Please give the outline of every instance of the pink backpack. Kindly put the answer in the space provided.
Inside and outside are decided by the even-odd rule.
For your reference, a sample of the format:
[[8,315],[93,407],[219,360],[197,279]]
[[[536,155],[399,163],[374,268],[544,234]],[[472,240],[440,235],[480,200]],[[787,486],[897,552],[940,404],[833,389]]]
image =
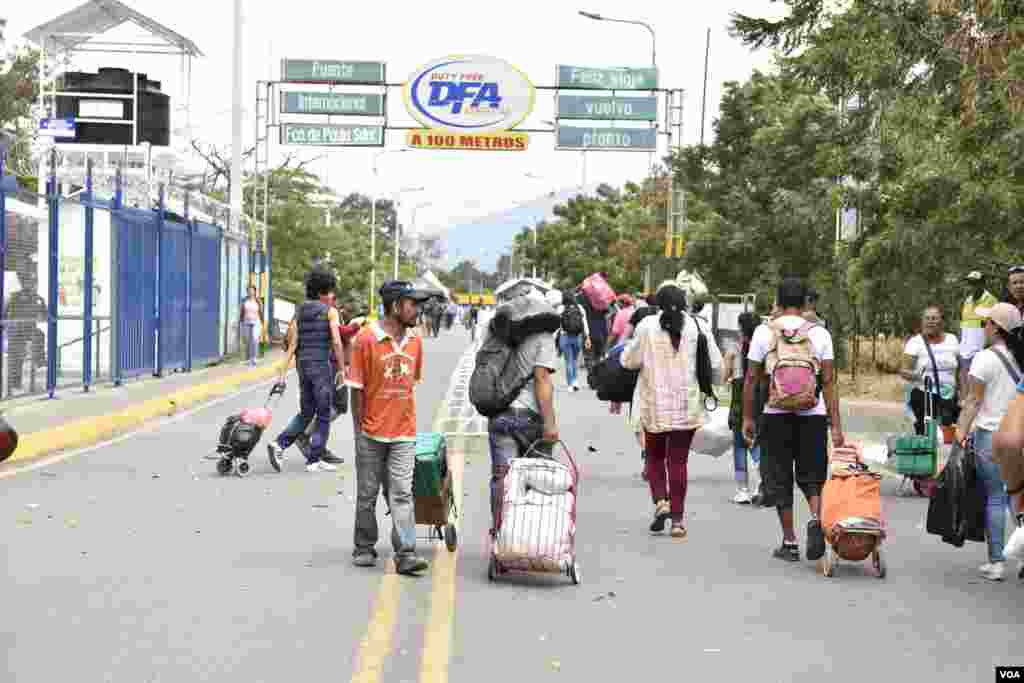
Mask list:
[[596,273],[589,276],[583,281],[581,289],[594,310],[598,312],[605,312],[616,298],[616,294],[608,284],[602,275]]
[[818,324],[805,321],[799,328],[787,329],[778,321],[772,321],[769,326],[773,333],[775,340],[766,358],[766,370],[770,379],[768,405],[773,408],[793,412],[799,412],[813,409],[818,404],[818,376],[820,369],[820,363],[815,353],[809,337],[809,331]]

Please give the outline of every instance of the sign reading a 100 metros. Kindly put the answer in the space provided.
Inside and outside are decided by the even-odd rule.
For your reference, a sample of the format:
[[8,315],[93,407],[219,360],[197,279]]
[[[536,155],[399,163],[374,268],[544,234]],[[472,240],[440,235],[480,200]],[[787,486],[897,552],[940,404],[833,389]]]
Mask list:
[[526,119],[532,111],[535,103],[535,88],[527,76],[514,66],[498,58],[482,56],[448,56],[427,63],[411,74],[403,90],[406,106],[411,116],[427,129],[443,129],[458,132],[490,133],[509,131]]

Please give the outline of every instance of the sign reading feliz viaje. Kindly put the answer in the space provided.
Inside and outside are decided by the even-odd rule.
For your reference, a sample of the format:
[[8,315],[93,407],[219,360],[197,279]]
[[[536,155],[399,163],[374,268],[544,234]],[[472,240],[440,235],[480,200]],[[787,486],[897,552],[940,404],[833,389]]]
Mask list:
[[562,89],[605,90],[655,90],[658,86],[658,71],[655,67],[635,68],[596,68],[562,65],[557,65],[557,86]]

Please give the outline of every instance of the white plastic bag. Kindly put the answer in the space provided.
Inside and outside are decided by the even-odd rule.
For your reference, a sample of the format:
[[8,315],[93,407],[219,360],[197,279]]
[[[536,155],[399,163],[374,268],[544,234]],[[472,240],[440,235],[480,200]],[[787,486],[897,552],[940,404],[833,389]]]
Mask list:
[[1004,557],[1007,559],[1015,559],[1024,563],[1024,527],[1017,527],[1011,535],[1004,549]]
[[734,441],[733,433],[728,424],[729,408],[721,407],[712,412],[707,423],[695,433],[690,450],[691,454],[701,454],[717,458],[732,450]]

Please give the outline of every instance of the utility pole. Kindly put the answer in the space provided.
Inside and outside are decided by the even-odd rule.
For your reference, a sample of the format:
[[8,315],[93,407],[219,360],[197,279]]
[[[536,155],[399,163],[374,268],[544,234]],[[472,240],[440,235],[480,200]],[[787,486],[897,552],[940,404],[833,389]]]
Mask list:
[[703,93],[702,97],[701,114],[700,145],[704,146],[705,122],[707,90],[709,57],[711,31],[710,26],[707,30],[706,45],[704,68]]
[[242,103],[242,62],[243,52],[242,39],[243,27],[242,0],[233,0],[233,46],[232,69],[232,154],[229,198],[232,229],[237,230],[241,229],[242,215]]

